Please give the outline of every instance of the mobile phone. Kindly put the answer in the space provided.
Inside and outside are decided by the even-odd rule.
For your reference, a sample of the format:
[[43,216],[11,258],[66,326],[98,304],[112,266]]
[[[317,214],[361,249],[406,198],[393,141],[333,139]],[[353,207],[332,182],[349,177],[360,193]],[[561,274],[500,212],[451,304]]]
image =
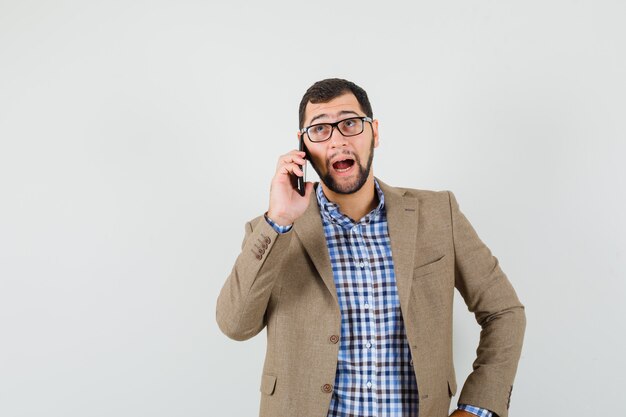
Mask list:
[[[306,178],[305,180],[306,172],[306,161],[304,165],[305,166],[298,165],[298,166],[302,171],[304,175],[302,177],[300,176],[294,175],[296,178],[296,189],[301,196],[305,196],[305,184]],[[299,146],[299,151],[305,151],[304,146],[304,142],[302,136],[300,137]],[[304,159],[306,160],[306,154]]]

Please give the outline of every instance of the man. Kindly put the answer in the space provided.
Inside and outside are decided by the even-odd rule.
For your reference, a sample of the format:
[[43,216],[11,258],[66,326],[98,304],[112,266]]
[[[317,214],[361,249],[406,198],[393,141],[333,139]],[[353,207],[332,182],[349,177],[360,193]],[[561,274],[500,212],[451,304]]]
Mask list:
[[[304,140],[305,152],[294,150],[280,157],[271,183],[269,211],[247,223],[241,252],[217,299],[217,320],[221,330],[236,341],[251,338],[267,326],[267,351],[261,383],[260,417],[387,416],[447,417],[451,398],[456,392],[452,347],[453,294],[455,286],[482,328],[477,356],[452,416],[507,416],[525,325],[524,309],[498,263],[462,213],[452,193],[391,187],[372,175],[373,150],[379,145],[378,128],[365,90],[347,80],[329,79],[317,82],[308,89],[301,101],[299,139]],[[321,183],[306,183],[304,197],[292,186],[295,176],[301,176],[306,157],[319,175]]]

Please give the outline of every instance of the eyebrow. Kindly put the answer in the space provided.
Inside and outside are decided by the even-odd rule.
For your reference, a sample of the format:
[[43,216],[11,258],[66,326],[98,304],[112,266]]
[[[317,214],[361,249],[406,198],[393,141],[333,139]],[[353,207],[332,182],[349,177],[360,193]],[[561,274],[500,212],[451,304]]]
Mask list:
[[[353,114],[357,116],[360,116],[355,111],[349,110],[342,110],[336,115],[339,116],[340,116],[348,114]],[[317,115],[311,119],[310,124],[312,124],[315,120],[326,117],[329,117],[328,114],[320,114],[318,115]]]

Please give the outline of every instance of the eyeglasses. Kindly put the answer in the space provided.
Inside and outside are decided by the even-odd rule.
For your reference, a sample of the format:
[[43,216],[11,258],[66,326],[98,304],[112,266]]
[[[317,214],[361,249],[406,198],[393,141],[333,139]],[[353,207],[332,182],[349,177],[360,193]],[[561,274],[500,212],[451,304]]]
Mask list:
[[302,134],[306,133],[312,142],[323,142],[329,139],[332,135],[333,129],[336,127],[339,132],[345,137],[356,136],[363,132],[364,128],[364,123],[367,122],[373,123],[371,117],[353,117],[345,119],[332,123],[323,123],[311,125],[300,130]]

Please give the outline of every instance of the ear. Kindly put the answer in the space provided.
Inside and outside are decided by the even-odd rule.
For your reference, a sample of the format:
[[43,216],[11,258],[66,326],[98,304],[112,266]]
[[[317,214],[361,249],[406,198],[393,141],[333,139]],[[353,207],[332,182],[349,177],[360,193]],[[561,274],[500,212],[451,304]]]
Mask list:
[[376,119],[374,119],[371,124],[373,133],[374,142],[374,146],[375,148],[378,147],[379,143],[378,124],[378,120]]

